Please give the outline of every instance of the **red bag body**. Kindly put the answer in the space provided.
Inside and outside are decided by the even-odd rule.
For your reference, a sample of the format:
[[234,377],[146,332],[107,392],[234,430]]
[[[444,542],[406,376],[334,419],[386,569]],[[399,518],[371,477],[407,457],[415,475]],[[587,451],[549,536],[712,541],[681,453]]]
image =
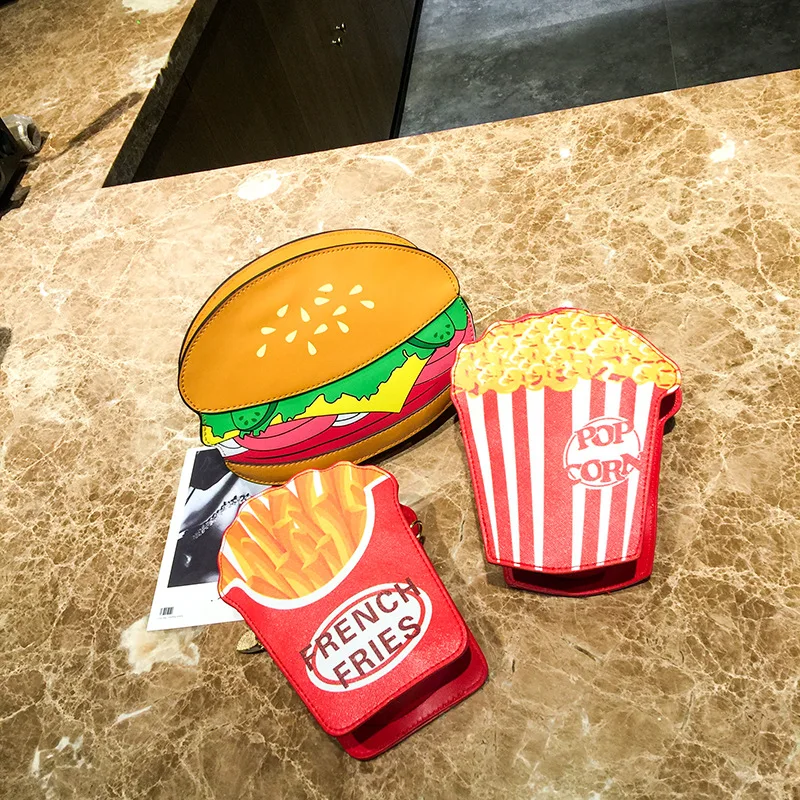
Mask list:
[[272,488],[246,502],[226,532],[220,552],[220,596],[240,612],[326,732],[336,737],[351,756],[362,759],[378,755],[480,687],[488,676],[485,659],[412,530],[413,512],[399,504],[396,479],[381,469],[341,463],[326,470],[301,473],[285,486]]
[[453,374],[453,400],[460,418],[488,561],[502,565],[508,585],[550,593],[576,595],[609,591],[643,580],[651,574],[655,540],[659,470],[664,424],[681,405],[680,374],[676,365],[639,334],[608,315],[592,315],[576,309],[561,309],[491,326],[478,342],[460,348]]

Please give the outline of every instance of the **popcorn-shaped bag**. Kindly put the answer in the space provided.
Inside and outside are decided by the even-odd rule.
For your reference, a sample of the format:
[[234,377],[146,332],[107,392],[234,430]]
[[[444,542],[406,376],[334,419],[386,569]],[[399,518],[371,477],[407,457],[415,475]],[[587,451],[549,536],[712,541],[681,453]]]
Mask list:
[[585,595],[619,589],[650,577],[655,547],[659,474],[664,424],[681,406],[680,373],[676,364],[636,331],[623,326],[611,315],[594,315],[578,309],[564,308],[491,325],[478,341],[460,347],[453,370],[452,396],[460,419],[476,497],[487,560],[503,566],[508,585],[554,594]]
[[345,461],[323,471],[309,470],[296,476],[284,486],[268,489],[244,503],[224,536],[219,555],[219,596],[239,611],[325,731],[336,738],[350,755],[363,760],[377,756],[478,689],[488,676],[485,658],[415,535],[416,514],[399,503],[397,481],[388,473],[374,466],[357,467]]

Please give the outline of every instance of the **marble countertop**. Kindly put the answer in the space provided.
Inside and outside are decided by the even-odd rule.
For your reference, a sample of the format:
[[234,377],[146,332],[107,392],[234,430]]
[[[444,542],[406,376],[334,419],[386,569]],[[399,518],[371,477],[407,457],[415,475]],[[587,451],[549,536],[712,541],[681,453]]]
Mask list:
[[129,180],[165,108],[174,87],[217,0],[79,0],[75,2],[53,2],[49,0],[18,0],[0,7],[0,73],[4,78],[0,114],[21,113],[32,117],[48,136],[33,168],[26,175],[22,184],[32,189],[26,203],[63,199],[64,194],[102,186],[124,143],[127,149],[118,168]]
[[[493,798],[790,798],[800,791],[798,694],[800,575],[798,474],[800,258],[800,72],[783,74],[155,182],[51,196],[9,214],[0,223],[0,538],[4,556],[0,568],[0,782],[14,798]],[[613,314],[637,327],[682,365],[685,403],[665,443],[656,565],[650,582],[613,595],[584,600],[546,597],[504,589],[498,569],[484,562],[459,431],[452,419],[419,444],[385,462],[425,524],[426,548],[489,659],[490,680],[481,691],[373,763],[354,762],[322,732],[267,657],[235,654],[241,624],[147,635],[144,630],[184,452],[196,442],[197,422],[176,391],[176,360],[181,338],[195,310],[224,276],[270,247],[315,230],[359,225],[395,231],[443,258],[457,273],[480,330],[494,320],[568,303]]]

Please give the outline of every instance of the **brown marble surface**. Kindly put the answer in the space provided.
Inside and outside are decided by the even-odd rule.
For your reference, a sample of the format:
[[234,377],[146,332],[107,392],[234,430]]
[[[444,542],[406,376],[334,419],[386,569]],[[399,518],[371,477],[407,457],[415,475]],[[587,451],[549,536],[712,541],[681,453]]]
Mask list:
[[[127,137],[133,135],[125,158],[118,168],[119,176],[129,180],[150,138],[216,0],[20,0],[0,7],[0,74],[2,78],[1,116],[17,112],[31,116],[49,135],[35,163],[22,182],[31,189],[27,203],[61,199],[65,192],[101,186]],[[191,10],[190,24],[179,38]],[[136,120],[144,107],[144,117]]]
[[[594,107],[120,188],[81,192],[12,212],[0,222],[0,459],[0,609],[0,787],[13,798],[565,798],[794,798],[800,793],[798,472],[800,269],[800,73],[786,73]],[[641,330],[683,366],[686,400],[664,448],[657,557],[651,581],[620,593],[583,601],[512,592],[484,562],[458,427],[451,420],[421,443],[386,462],[425,524],[427,550],[489,658],[490,680],[481,691],[386,755],[364,765],[349,758],[319,729],[267,657],[234,654],[240,624],[150,635],[144,629],[183,455],[196,442],[197,420],[178,400],[175,371],[181,337],[195,309],[225,275],[269,247],[311,231],[362,225],[396,231],[444,258],[456,270],[481,330],[492,320],[567,303],[612,313]]]

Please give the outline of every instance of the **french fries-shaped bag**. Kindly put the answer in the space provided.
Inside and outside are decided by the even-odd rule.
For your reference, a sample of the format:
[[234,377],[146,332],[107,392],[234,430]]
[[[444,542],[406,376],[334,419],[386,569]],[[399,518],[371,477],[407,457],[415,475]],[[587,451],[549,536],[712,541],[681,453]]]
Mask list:
[[554,594],[585,595],[619,589],[650,577],[655,547],[659,474],[664,424],[681,407],[680,373],[677,365],[637,332],[623,326],[613,317],[562,307],[548,313],[492,324],[478,341],[460,347],[454,367],[452,393],[460,419],[476,497],[487,560],[503,566],[508,585]]
[[450,407],[450,373],[458,344],[474,339],[473,324],[453,273],[441,260],[393,234],[366,230],[343,230],[317,234],[284,245],[256,259],[226,280],[209,298],[191,323],[182,346],[179,364],[179,390],[186,404],[199,415],[202,443],[217,446],[231,471],[248,480],[269,484],[282,483],[304,468],[323,468],[341,460],[361,462],[411,437]]
[[397,481],[382,469],[343,462],[322,471],[310,470],[298,474],[284,486],[271,488],[245,502],[223,537],[219,558],[219,595],[242,615],[325,731],[336,738],[350,755],[368,760],[389,748],[479,688],[487,678],[487,662],[412,530],[417,519],[412,510],[399,504]]

